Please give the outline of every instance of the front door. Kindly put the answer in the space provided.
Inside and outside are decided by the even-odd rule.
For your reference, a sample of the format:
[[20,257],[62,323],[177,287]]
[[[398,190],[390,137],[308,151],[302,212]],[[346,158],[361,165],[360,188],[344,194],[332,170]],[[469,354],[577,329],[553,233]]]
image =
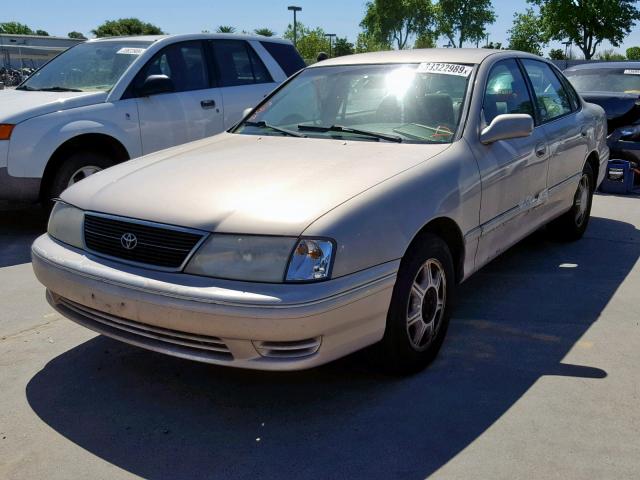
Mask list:
[[[485,146],[477,141],[473,147],[480,171],[482,186],[482,195],[480,217],[481,235],[476,256],[476,266],[479,267],[501,253],[535,228],[538,209],[546,200],[548,153],[543,127],[537,126],[529,137],[501,140]],[[501,114],[524,113],[534,116],[533,102],[522,72],[516,60],[510,59],[496,63],[492,68],[485,87],[483,109],[483,125],[489,125],[494,118]]]
[[171,44],[157,53],[141,71],[134,82],[142,82],[150,75],[166,74],[173,82],[175,92],[137,98],[143,155],[163,149],[210,136],[223,131],[222,97],[211,76],[207,63],[203,44],[200,40]]

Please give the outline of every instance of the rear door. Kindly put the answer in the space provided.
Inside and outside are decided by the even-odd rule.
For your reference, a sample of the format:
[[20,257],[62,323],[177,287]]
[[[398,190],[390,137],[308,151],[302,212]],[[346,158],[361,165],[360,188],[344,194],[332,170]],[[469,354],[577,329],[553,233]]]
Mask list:
[[150,75],[165,74],[173,81],[175,89],[172,93],[160,94],[136,99],[139,113],[142,147],[144,154],[210,136],[223,130],[222,99],[220,91],[215,85],[215,79],[206,60],[204,43],[200,41],[188,41],[169,45],[156,54],[139,73],[134,81],[134,85],[140,84]]
[[224,128],[228,129],[240,120],[243,112],[246,108],[253,107],[278,85],[264,64],[251,45],[243,40],[225,40],[211,40],[214,62],[223,102],[224,114]]
[[549,150],[548,186],[549,200],[548,209],[556,212],[570,206],[573,199],[588,151],[588,123],[585,119],[575,92],[547,63],[530,59],[521,59],[532,88],[540,120],[546,134]]
[[[482,196],[480,217],[481,233],[476,258],[476,265],[481,266],[502,252],[535,228],[539,212],[538,208],[546,200],[546,185],[548,162],[547,146],[542,126],[537,126],[529,137],[501,140],[485,146],[478,141],[471,145],[479,165],[482,185]],[[524,113],[534,116],[533,101],[522,71],[515,58],[497,62],[491,69],[484,91],[483,118],[482,125],[489,125],[494,118],[501,114]]]

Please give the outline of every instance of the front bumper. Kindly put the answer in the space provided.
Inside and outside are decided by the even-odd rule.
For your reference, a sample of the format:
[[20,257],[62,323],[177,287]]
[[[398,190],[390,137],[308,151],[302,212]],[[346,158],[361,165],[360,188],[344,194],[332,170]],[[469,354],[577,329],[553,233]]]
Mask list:
[[95,331],[128,343],[159,352],[197,361],[246,368],[269,370],[297,370],[321,365],[379,341],[384,333],[387,312],[399,262],[391,262],[327,282],[304,284],[262,284],[221,280],[176,273],[168,273],[134,267],[98,258],[72,247],[62,245],[45,234],[35,241],[32,248],[33,268],[37,277],[47,288],[47,298],[54,308],[67,317]]

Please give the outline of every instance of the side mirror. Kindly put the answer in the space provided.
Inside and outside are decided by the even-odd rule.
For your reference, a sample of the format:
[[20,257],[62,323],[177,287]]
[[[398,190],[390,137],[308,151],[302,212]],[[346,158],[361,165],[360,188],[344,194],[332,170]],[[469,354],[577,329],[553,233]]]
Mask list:
[[253,109],[253,107],[247,107],[249,108],[244,109],[242,114],[242,118],[245,118]]
[[137,96],[146,97],[154,95],[173,92],[175,90],[173,82],[167,75],[150,75],[145,80],[141,86],[136,89]]
[[534,127],[534,122],[532,117],[527,114],[502,114],[495,117],[492,121],[490,125],[483,129],[480,135],[480,142],[486,145],[497,141],[515,138],[526,137],[532,134]]

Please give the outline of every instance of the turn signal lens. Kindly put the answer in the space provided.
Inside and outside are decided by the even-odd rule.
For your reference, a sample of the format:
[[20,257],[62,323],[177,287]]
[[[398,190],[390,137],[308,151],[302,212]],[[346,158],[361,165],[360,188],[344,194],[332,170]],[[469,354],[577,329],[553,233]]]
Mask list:
[[11,134],[15,126],[16,125],[8,124],[0,124],[0,140],[9,140],[11,136]]
[[311,281],[316,281],[330,278],[330,272],[334,248],[333,242],[327,239],[318,239],[302,238],[294,250],[289,263],[286,279],[288,282]]

